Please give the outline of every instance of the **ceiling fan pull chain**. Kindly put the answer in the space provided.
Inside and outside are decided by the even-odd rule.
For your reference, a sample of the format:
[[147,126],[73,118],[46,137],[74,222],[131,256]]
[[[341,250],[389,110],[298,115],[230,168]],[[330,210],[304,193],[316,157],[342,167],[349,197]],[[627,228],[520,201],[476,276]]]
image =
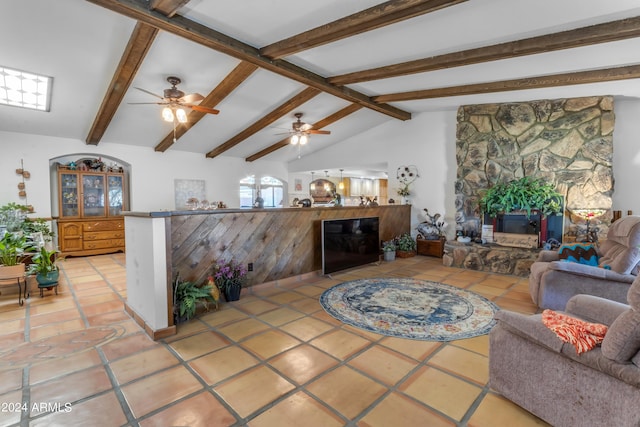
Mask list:
[[176,121],[174,117],[173,124],[173,143],[174,143],[178,142],[176,140]]

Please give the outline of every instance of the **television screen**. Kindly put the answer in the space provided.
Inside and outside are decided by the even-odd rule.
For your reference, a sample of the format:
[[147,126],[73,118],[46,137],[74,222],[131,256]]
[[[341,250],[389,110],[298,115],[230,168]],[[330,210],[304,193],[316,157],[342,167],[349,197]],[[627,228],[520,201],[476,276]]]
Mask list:
[[340,219],[332,220],[323,220],[321,224],[322,264],[323,275],[326,274],[370,263],[379,261],[380,246],[379,235],[379,217]]

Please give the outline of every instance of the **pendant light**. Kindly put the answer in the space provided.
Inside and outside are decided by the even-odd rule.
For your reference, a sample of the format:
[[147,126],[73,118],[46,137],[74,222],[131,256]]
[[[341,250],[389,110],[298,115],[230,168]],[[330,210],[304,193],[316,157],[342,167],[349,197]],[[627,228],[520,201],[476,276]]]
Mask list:
[[[327,192],[329,192],[331,188],[330,189],[330,185],[328,182],[324,184],[324,190]],[[325,178],[329,178],[328,172],[329,171],[325,170]]]
[[340,190],[344,190],[343,173],[343,169],[340,169],[341,174],[340,179],[340,181],[338,187]]

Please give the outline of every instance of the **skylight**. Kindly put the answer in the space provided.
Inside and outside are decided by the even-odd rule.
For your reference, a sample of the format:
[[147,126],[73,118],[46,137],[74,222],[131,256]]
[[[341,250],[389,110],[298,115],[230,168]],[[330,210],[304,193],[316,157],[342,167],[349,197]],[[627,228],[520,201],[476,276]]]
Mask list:
[[44,76],[0,66],[0,104],[39,110],[46,111],[50,111],[50,97],[52,81],[51,77]]

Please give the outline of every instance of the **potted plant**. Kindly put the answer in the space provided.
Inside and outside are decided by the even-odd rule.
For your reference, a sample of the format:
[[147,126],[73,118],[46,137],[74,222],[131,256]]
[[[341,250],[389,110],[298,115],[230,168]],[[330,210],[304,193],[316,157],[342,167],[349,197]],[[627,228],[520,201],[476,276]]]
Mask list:
[[36,280],[41,291],[41,297],[43,288],[51,289],[56,285],[56,295],[57,293],[57,285],[59,277],[59,270],[55,262],[55,257],[56,251],[54,250],[49,251],[43,246],[33,255],[29,269],[29,274],[36,275]]
[[480,208],[482,212],[492,217],[496,217],[498,214],[507,213],[515,211],[525,211],[528,217],[531,215],[531,210],[538,210],[542,216],[546,216],[560,213],[562,208],[561,195],[554,189],[553,185],[544,183],[538,179],[533,179],[529,177],[524,177],[517,180],[505,183],[497,183],[483,194],[479,202]]
[[416,242],[409,233],[405,233],[395,238],[396,251],[396,255],[401,258],[406,258],[410,257],[415,256],[417,248],[417,244]]
[[25,270],[25,264],[23,263],[24,251],[26,247],[26,237],[21,233],[6,232],[0,240],[0,279],[23,277]]
[[391,261],[395,260],[396,252],[396,245],[394,240],[393,239],[388,241],[383,242],[383,246],[382,246],[384,257],[384,261]]
[[216,284],[225,296],[226,301],[239,301],[241,289],[246,279],[247,270],[237,262],[233,260],[229,261],[219,261],[216,265],[214,275]]
[[208,309],[207,301],[211,301],[216,302],[213,297],[211,292],[212,284],[207,284],[199,287],[195,282],[181,280],[177,274],[173,287],[174,319],[176,324],[184,322],[190,319],[196,314],[197,305],[200,301]]

